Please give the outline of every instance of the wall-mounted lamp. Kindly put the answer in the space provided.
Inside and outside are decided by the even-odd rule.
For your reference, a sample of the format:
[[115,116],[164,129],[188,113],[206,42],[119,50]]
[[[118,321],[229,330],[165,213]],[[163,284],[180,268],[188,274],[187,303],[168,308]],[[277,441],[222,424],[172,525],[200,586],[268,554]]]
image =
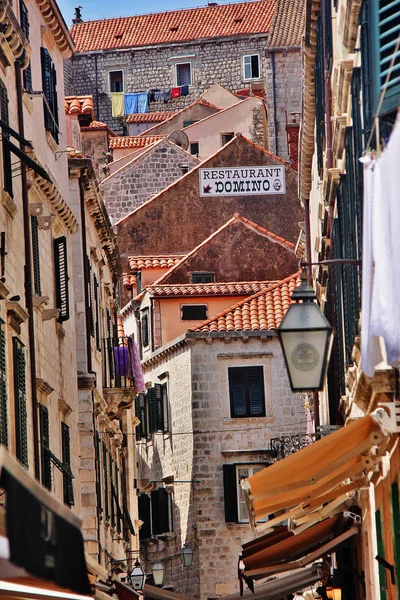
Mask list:
[[143,590],[145,581],[145,574],[142,568],[138,559],[136,559],[134,567],[128,576],[130,582],[133,589],[139,591]]
[[164,579],[164,565],[160,562],[155,562],[152,567],[152,571],[154,582],[155,585],[160,587],[163,585]]
[[180,552],[180,556],[182,563],[185,567],[189,567],[192,565],[193,557],[193,551],[190,547],[188,542],[185,542]]

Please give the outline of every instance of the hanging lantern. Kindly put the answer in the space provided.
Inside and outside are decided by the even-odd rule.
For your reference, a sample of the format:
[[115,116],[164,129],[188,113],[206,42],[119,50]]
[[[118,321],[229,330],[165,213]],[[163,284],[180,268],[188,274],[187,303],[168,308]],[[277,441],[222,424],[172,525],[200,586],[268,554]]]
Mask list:
[[160,562],[155,562],[152,567],[152,571],[154,582],[156,586],[162,586],[164,581],[164,567],[162,563]]
[[180,552],[181,561],[184,566],[189,567],[191,566],[193,559],[193,552],[188,543],[189,542],[185,542]]
[[133,589],[139,591],[143,590],[145,581],[145,574],[139,563],[138,559],[136,559],[134,567],[129,575],[130,582]]

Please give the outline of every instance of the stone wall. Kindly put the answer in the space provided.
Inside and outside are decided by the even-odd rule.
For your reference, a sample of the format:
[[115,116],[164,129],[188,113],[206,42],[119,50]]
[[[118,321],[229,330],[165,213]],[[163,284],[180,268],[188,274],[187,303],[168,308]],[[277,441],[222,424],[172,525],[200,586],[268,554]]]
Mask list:
[[256,82],[264,82],[266,69],[265,49],[266,37],[254,37],[245,39],[213,40],[187,44],[150,47],[139,50],[109,51],[101,53],[76,54],[72,59],[73,90],[69,89],[69,93],[78,94],[92,94],[96,105],[98,93],[99,113],[95,115],[98,120],[105,122],[119,134],[123,134],[122,119],[113,118],[111,114],[111,97],[109,93],[108,71],[120,69],[124,71],[125,92],[147,91],[152,88],[169,89],[176,85],[175,67],[178,62],[192,62],[192,84],[188,96],[176,99],[166,103],[158,101],[150,104],[150,111],[179,110],[196,99],[216,82],[234,92],[251,84],[243,78],[243,55],[256,53],[260,54],[260,70],[261,78]]
[[[271,460],[266,451],[271,438],[289,434],[304,433],[306,429],[304,407],[299,396],[291,392],[278,339],[272,338],[265,342],[253,337],[246,345],[239,337],[226,345],[222,339],[214,339],[211,344],[201,340],[182,346],[152,362],[145,371],[145,381],[154,384],[161,373],[167,373],[171,414],[171,435],[154,434],[151,440],[140,442],[140,467],[145,476],[155,481],[172,475],[177,481],[189,481],[174,484],[175,524],[174,537],[166,542],[161,558],[172,555],[186,539],[195,541],[193,566],[185,574],[177,560],[172,559],[172,580],[169,566],[166,570],[167,584],[172,584],[176,592],[194,594],[202,599],[211,598],[238,590],[237,575],[237,562],[241,544],[252,536],[248,524],[225,523],[224,507],[223,464],[248,463],[268,464]],[[264,366],[266,411],[266,417],[231,419],[230,414],[228,372],[228,366],[256,366]]]
[[[302,74],[301,55],[299,50],[291,51],[278,51],[274,53],[275,67],[275,86],[273,80],[272,56],[271,52],[266,60],[266,90],[272,90],[275,88],[275,96],[276,114],[274,120],[274,101],[272,93],[267,93],[268,126],[269,132],[269,150],[275,154],[287,160],[289,159],[286,129],[286,113],[296,112],[301,113],[301,98]],[[276,129],[277,147],[275,141],[275,120],[277,125]]]
[[167,140],[163,140],[147,151],[132,163],[125,166],[102,182],[102,187],[104,191],[104,200],[110,219],[114,222],[125,216],[183,175],[181,165],[187,165],[190,169],[199,163],[198,159]]

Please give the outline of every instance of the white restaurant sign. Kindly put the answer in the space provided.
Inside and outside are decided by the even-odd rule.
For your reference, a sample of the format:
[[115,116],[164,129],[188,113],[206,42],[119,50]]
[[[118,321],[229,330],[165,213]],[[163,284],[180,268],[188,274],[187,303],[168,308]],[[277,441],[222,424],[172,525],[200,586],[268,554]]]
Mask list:
[[231,196],[254,195],[277,194],[285,194],[286,190],[285,183],[285,167],[283,166],[269,166],[241,167],[200,169],[200,196]]

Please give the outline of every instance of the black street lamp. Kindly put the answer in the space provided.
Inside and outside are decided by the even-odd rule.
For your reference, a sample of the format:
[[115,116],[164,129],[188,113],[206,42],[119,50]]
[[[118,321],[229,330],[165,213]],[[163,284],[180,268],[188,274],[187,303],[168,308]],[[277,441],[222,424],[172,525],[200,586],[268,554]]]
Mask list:
[[291,298],[296,302],[291,304],[277,331],[279,337],[290,382],[292,392],[309,391],[318,391],[322,390],[332,344],[333,334],[332,327],[320,310],[315,302],[316,296],[312,287],[308,285],[305,270],[301,276],[301,284],[294,291]]
[[145,574],[142,568],[138,559],[136,559],[134,567],[128,577],[130,581],[131,585],[134,590],[139,591],[143,590],[145,582]]
[[185,567],[190,567],[192,563],[193,559],[193,552],[191,548],[190,547],[188,542],[185,542],[180,552],[180,555],[182,563]]
[[152,568],[152,572],[155,585],[160,587],[163,585],[164,579],[164,566],[161,562],[157,562],[153,564]]

